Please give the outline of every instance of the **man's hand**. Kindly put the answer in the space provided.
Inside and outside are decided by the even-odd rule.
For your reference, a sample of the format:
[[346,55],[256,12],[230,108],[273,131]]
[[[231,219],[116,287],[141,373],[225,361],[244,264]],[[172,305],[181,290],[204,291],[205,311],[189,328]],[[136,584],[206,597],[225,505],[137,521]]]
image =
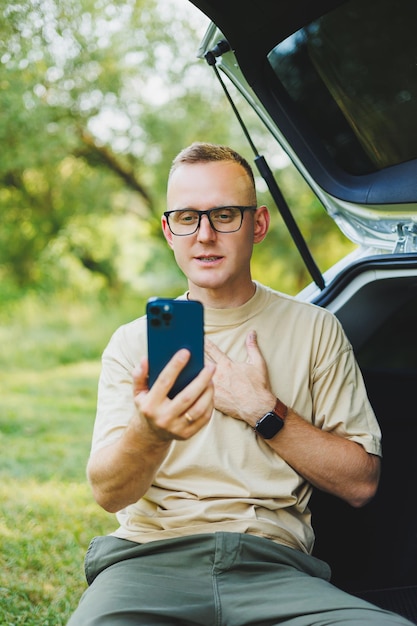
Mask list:
[[260,416],[273,409],[275,402],[275,398],[271,390],[266,362],[259,349],[255,330],[248,334],[246,341],[247,355],[246,362],[234,362],[213,343],[206,339],[205,350],[206,357],[216,365],[216,372],[213,379],[215,388],[214,402],[215,408],[225,414],[244,421],[253,427]]
[[[366,452],[360,444],[319,429],[297,414],[293,409],[289,407],[284,427],[273,439],[263,441],[277,453],[297,472],[313,485],[337,496],[357,507],[362,506],[372,498],[378,485],[380,466],[379,458]],[[217,409],[230,416],[243,420],[253,427],[260,416],[273,409],[275,402],[270,386],[266,363],[257,345],[255,332],[253,332],[248,335],[246,343],[248,356],[245,363],[235,363],[211,342],[206,339],[206,356],[218,365],[214,377],[215,393],[214,404]]]
[[189,350],[183,349],[175,354],[160,374],[150,390],[147,386],[148,364],[145,358],[141,361],[141,367],[133,371],[133,385],[134,401],[140,415],[144,417],[151,432],[158,439],[165,441],[176,439],[181,440],[188,439],[202,428],[210,419],[213,409],[213,400],[214,392],[212,379],[215,367],[212,363],[207,364],[196,378],[171,400],[167,395],[179,374],[190,358]]
[[176,378],[187,362],[190,355],[187,350],[179,350],[160,374],[150,391],[147,386],[148,364],[146,357],[142,360],[140,366],[133,373],[133,399],[138,410],[127,425],[121,437],[113,443],[93,453],[88,463],[88,476],[97,502],[107,511],[116,512],[141,498],[149,488],[158,469],[168,453],[173,439],[182,440],[190,438],[208,422],[212,413],[214,392],[212,378],[216,367],[209,363],[190,384],[171,400],[167,394]]

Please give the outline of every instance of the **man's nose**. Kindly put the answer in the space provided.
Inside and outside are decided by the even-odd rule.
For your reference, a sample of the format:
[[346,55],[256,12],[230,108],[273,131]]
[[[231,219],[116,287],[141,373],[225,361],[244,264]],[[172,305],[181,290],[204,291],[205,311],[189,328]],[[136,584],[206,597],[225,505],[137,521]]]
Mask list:
[[214,239],[216,231],[212,227],[210,223],[209,219],[207,215],[202,215],[200,219],[200,223],[198,231],[198,239]]

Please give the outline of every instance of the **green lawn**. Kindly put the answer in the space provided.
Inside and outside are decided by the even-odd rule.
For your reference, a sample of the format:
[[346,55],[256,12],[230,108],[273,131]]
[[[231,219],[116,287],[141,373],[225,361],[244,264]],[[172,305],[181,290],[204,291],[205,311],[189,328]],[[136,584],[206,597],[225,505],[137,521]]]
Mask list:
[[65,625],[85,586],[83,567],[84,554],[92,537],[116,529],[115,517],[105,513],[94,502],[85,477],[85,472],[95,412],[97,381],[100,365],[100,354],[113,330],[121,323],[143,313],[144,304],[131,302],[117,307],[58,302],[28,305],[3,319],[0,325],[0,446],[0,625],[5,626],[19,625],[50,626]]

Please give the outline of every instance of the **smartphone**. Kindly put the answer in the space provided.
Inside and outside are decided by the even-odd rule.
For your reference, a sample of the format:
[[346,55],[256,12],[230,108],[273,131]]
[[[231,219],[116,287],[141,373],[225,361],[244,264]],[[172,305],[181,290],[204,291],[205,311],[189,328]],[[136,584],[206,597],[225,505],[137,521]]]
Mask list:
[[204,366],[204,313],[203,306],[199,301],[191,300],[179,300],[159,298],[152,298],[148,300],[146,308],[147,320],[148,355],[149,369],[149,387],[151,387],[161,371],[176,352],[182,348],[187,348],[191,354],[189,361],[176,380],[168,395],[171,399],[187,385],[192,381]]

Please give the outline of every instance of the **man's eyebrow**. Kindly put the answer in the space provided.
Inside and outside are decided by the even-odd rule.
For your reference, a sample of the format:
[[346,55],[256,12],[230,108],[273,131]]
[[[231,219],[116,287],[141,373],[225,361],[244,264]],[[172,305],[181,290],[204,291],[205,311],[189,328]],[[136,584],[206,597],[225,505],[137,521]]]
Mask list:
[[[239,205],[234,205],[228,204],[224,205],[220,205],[208,208],[207,211],[217,209],[234,208],[238,208],[241,206]],[[191,210],[199,212],[206,211],[203,209],[195,209],[197,208],[186,206],[188,207],[180,207],[176,209],[172,209],[172,211],[182,211]]]

